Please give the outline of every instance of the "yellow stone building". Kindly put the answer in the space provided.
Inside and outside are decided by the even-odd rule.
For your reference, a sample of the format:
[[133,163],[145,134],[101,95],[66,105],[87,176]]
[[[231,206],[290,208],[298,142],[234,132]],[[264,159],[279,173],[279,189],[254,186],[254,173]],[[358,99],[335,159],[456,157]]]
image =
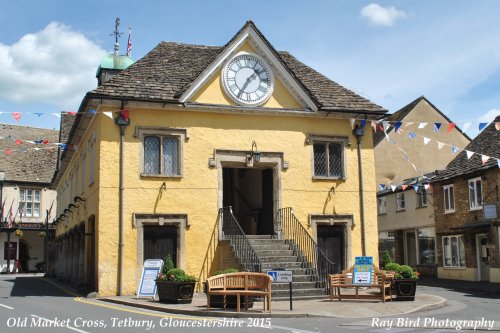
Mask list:
[[[62,153],[54,185],[58,192],[57,255],[56,274],[62,278],[93,285],[100,295],[132,294],[136,292],[144,259],[163,258],[169,253],[179,267],[202,280],[214,270],[234,266],[249,270],[282,267],[295,269],[298,284],[310,289],[312,279],[323,278],[307,276],[306,267],[313,267],[317,275],[325,274],[324,263],[333,262],[335,271],[351,266],[356,255],[373,255],[378,263],[377,214],[372,130],[362,131],[363,120],[380,119],[385,110],[339,85],[299,61],[288,53],[276,51],[252,22],[247,22],[225,46],[219,47],[162,42],[145,56],[86,95],[69,133],[68,143],[79,148]],[[320,247],[299,248],[302,241]],[[293,230],[303,238],[293,240]],[[354,131],[350,121],[358,118]],[[361,145],[353,133],[357,130]]]

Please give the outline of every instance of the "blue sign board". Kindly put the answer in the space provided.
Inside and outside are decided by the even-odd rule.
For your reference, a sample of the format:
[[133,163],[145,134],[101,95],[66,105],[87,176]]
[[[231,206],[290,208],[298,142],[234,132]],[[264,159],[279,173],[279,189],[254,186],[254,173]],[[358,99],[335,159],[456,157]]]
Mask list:
[[163,266],[163,260],[159,259],[147,259],[144,263],[142,274],[139,286],[137,293],[137,298],[142,297],[149,297],[154,298],[156,295],[156,279]]
[[363,256],[361,257],[356,257],[354,266],[353,275],[353,284],[372,284],[373,257],[369,256]]

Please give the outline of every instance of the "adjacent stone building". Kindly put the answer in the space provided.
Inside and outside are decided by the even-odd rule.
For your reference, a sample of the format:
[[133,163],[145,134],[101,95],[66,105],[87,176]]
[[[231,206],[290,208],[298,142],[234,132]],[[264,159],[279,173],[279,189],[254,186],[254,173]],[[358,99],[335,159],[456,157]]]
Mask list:
[[[463,280],[500,282],[500,272],[499,235],[500,221],[498,217],[500,177],[500,171],[497,158],[500,157],[500,131],[494,127],[500,120],[498,116],[495,121],[480,133],[443,171],[439,171],[433,181],[433,191],[436,226],[436,237],[438,266],[438,277],[442,278]],[[492,156],[487,162],[483,163],[481,155]],[[467,151],[476,153],[471,157]]]
[[[54,143],[59,142],[59,131],[32,127],[6,124],[0,124],[0,151],[2,155],[0,159],[0,204],[3,209],[1,216],[0,231],[0,272],[7,273],[8,245],[10,238],[10,271],[13,271],[17,260],[18,266],[15,271],[30,272],[37,271],[37,264],[44,262],[44,241],[53,238],[54,232],[52,222],[56,214],[56,192],[50,188],[52,179],[56,169],[58,148]],[[22,238],[15,235],[16,229],[22,231]],[[53,270],[53,261],[48,268]],[[48,220],[48,228],[43,224]]]

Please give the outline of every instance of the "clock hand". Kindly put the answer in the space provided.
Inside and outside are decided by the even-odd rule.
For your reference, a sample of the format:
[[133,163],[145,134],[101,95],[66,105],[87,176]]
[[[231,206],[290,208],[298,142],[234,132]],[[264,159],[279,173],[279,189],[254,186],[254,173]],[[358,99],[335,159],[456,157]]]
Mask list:
[[244,90],[248,85],[255,77],[257,74],[255,73],[253,74],[249,77],[248,77],[246,81],[239,92],[237,97],[240,98],[241,94],[245,91]]

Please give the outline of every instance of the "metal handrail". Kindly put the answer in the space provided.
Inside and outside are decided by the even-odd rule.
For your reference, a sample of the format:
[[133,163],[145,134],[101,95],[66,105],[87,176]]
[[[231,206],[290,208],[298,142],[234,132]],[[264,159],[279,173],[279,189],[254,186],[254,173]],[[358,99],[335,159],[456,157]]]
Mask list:
[[245,271],[252,272],[261,272],[261,263],[257,255],[240,225],[237,221],[233,213],[231,205],[230,206],[219,209],[219,221],[222,221],[222,230],[224,239],[229,240],[232,246],[236,256],[239,260],[241,265]]
[[324,251],[317,246],[317,244],[298,219],[294,214],[292,207],[286,207],[278,210],[277,216],[281,231],[281,237],[286,240],[290,241],[291,245],[295,247],[299,259],[302,263],[303,267],[310,268],[319,288],[324,288],[326,292],[328,288],[328,274],[332,274],[337,273],[336,266],[338,265],[328,259]]

